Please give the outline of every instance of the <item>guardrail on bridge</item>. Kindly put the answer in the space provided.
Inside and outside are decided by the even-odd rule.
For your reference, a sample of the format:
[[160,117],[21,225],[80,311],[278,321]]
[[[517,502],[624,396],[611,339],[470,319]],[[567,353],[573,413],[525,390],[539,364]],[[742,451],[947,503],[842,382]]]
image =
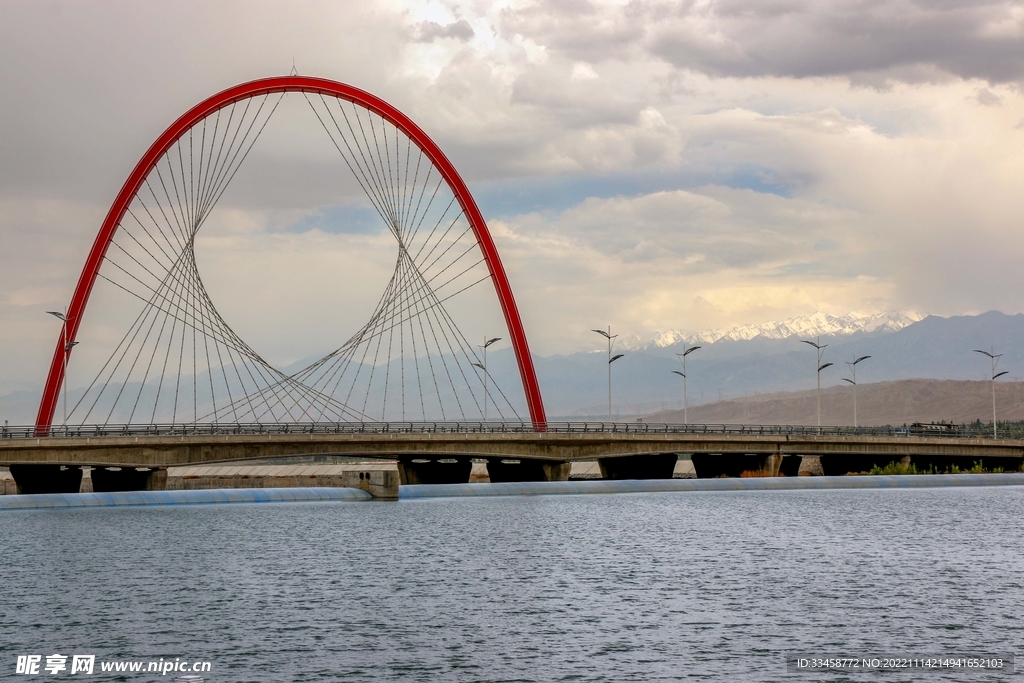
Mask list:
[[[123,424],[54,426],[44,429],[33,426],[0,426],[0,438],[11,439],[38,438],[80,438],[142,436],[175,436],[297,434],[383,434],[532,433],[536,431],[567,434],[578,433],[697,434],[761,436],[892,437],[914,436],[992,439],[991,427],[983,425],[925,425],[869,427],[785,425],[699,424],[587,421],[546,422],[539,431],[532,422],[382,422],[226,423]],[[1020,438],[1019,434],[1004,431],[1005,438]]]

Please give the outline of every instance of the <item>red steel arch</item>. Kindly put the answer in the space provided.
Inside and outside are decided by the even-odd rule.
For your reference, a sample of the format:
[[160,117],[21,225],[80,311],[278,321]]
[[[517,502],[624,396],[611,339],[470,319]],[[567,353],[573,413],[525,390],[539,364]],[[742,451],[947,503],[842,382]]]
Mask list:
[[85,309],[105,254],[130,203],[150,171],[173,144],[193,126],[216,111],[244,99],[275,93],[304,92],[328,95],[355,103],[381,116],[406,134],[435,165],[453,191],[473,230],[490,273],[506,322],[517,361],[534,430],[543,431],[546,425],[546,415],[527,339],[508,279],[484,219],[468,188],[451,162],[423,130],[396,108],[370,93],[346,84],[326,79],[301,76],[282,76],[252,81],[229,88],[199,103],[176,120],[152,145],[138,163],[117,196],[104,220],[86,261],[66,314],[66,329],[58,339],[36,419],[36,428],[45,433],[51,426],[64,376],[64,367],[71,353],[66,344],[74,341]]

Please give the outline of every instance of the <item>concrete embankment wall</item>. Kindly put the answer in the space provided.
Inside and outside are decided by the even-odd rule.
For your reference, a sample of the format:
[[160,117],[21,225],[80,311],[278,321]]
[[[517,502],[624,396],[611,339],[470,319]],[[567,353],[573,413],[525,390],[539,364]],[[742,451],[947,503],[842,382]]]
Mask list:
[[[169,468],[166,489],[171,490],[183,490],[225,488],[255,488],[344,486],[345,473],[358,470],[373,471],[394,471],[398,468],[396,462],[376,461],[372,463],[321,465],[237,465],[203,466]],[[601,479],[601,472],[597,461],[572,462],[570,479],[577,480]],[[470,483],[490,483],[486,463],[479,462],[473,464],[470,476]],[[674,478],[696,477],[692,461],[680,459],[675,466]]]
[[[325,465],[233,465],[182,467],[168,468],[165,490],[254,489],[263,489],[325,487],[337,488],[351,486],[351,482],[346,483],[347,473],[358,472],[398,472],[395,462],[377,461],[373,463],[353,463]],[[8,468],[0,468],[0,495],[17,495],[16,483]],[[85,468],[80,493],[93,493],[91,468]]]
[[[346,482],[346,472],[397,472],[397,463],[389,461],[375,461],[371,463],[269,465],[211,465],[168,468],[165,490],[186,490],[317,487],[340,487],[351,486],[351,481]],[[572,462],[570,480],[601,479],[600,465],[596,462]],[[0,468],[0,495],[17,495],[17,488],[8,468]],[[486,463],[474,463],[470,478],[470,483],[489,483]],[[673,476],[679,478],[696,477],[690,460],[679,459]],[[87,468],[81,486],[81,493],[93,493],[90,472]]]
[[238,503],[352,502],[364,502],[374,499],[369,493],[360,489],[319,487],[313,488],[248,489],[224,490],[135,491],[110,493],[45,494],[13,495],[0,499],[0,510],[12,510],[117,507],[203,505]]
[[323,487],[345,487],[346,474],[353,472],[372,472],[397,471],[396,462],[378,462],[370,463],[317,465],[229,465],[168,468],[166,490],[190,490],[213,489],[257,488]]
[[[910,489],[952,487],[1024,486],[1024,473],[1007,474],[889,475],[849,477],[640,480],[597,480],[487,484],[416,485],[401,487],[399,498],[406,501],[454,497],[474,497],[682,492],[716,492],[848,489]],[[353,488],[315,487],[311,488],[282,488],[156,491],[139,491],[112,493],[44,494],[6,496],[0,499],[0,511],[63,508],[200,505],[240,503],[361,502],[373,500],[373,496],[365,490]]]
[[869,489],[899,489],[953,487],[1024,486],[1024,473],[990,474],[898,475],[736,478],[651,480],[606,480],[485,484],[448,484],[401,486],[399,500],[451,497],[471,497],[674,492]]

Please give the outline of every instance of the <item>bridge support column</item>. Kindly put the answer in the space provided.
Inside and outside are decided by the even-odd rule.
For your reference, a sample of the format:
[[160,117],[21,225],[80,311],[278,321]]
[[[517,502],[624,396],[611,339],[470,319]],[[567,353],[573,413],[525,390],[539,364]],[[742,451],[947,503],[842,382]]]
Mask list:
[[676,453],[651,454],[604,458],[599,458],[598,463],[603,479],[614,480],[639,479],[672,479],[678,457]]
[[79,493],[83,474],[80,466],[42,465],[11,465],[10,470],[19,494],[60,493]]
[[398,461],[398,470],[401,485],[434,484],[468,483],[472,467],[472,459],[468,457],[448,458],[433,458],[401,457]]
[[824,473],[821,462],[820,456],[803,456],[798,458],[800,462],[798,472],[798,476],[822,476]]
[[345,471],[341,480],[344,487],[361,489],[368,492],[374,499],[387,500],[397,500],[399,496],[399,472],[394,470],[370,470],[368,471]]
[[491,483],[531,482],[546,481],[568,481],[572,463],[566,462],[533,459],[487,458],[487,468]]
[[91,472],[92,486],[94,492],[109,492],[155,490],[166,490],[167,470],[163,468],[140,468],[94,467]]
[[[745,454],[719,453],[693,453],[692,460],[696,475],[699,479],[726,477],[771,477],[785,475],[787,471],[799,466],[799,458],[784,458],[778,454],[764,453]],[[780,472],[784,460],[794,460],[794,463],[786,463],[786,469]]]

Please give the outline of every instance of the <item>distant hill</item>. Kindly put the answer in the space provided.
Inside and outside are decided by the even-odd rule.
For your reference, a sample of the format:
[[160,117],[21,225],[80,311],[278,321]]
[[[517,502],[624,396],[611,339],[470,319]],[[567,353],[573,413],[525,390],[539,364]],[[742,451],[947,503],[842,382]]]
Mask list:
[[34,391],[21,390],[5,394],[0,396],[0,424],[6,422],[12,425],[24,425],[33,424],[35,420],[40,397],[40,392]]
[[[998,369],[1010,371],[1007,380],[1024,380],[1024,314],[1008,315],[994,311],[975,316],[928,317],[891,332],[883,328],[820,337],[821,344],[828,344],[823,360],[835,364],[821,373],[823,388],[843,384],[841,378],[850,376],[845,362],[864,354],[873,357],[858,366],[858,381],[864,383],[919,378],[961,380],[981,380],[989,375],[989,361],[971,350],[992,348],[1003,355]],[[759,336],[748,340],[720,340],[706,345],[688,357],[688,392],[691,405],[750,395],[814,388],[816,351],[800,341],[812,335],[798,335],[780,339]],[[682,380],[670,371],[682,369],[675,354],[683,351],[683,342],[662,347],[651,345],[626,352],[613,368],[613,410],[622,418],[682,407]],[[545,403],[550,416],[601,416],[607,412],[606,351],[535,359]],[[515,386],[515,367],[507,348],[493,354],[496,380],[504,387]],[[595,333],[595,349],[601,342]]]
[[[967,381],[912,379],[858,385],[857,390],[858,424],[865,426],[898,425],[920,422],[940,422],[968,423],[978,419],[990,423],[992,414],[991,383],[987,381]],[[805,391],[764,394],[690,407],[688,413],[689,423],[722,424],[789,424],[816,425],[816,391]],[[822,424],[832,426],[853,425],[853,388],[849,386],[837,386],[821,390]],[[996,382],[997,417],[999,421],[1024,421],[1024,382]],[[653,422],[683,423],[683,410],[668,410],[648,415],[644,421]]]

